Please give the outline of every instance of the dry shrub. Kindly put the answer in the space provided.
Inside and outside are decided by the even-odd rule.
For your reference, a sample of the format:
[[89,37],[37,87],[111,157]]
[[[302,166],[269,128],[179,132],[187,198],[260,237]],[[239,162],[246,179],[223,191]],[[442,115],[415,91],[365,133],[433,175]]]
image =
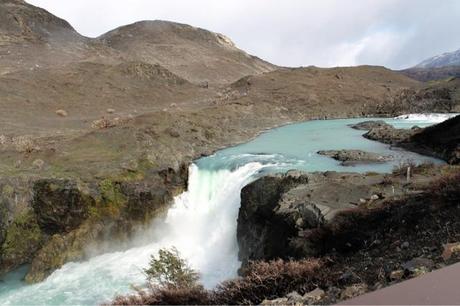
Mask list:
[[95,120],[92,122],[91,127],[95,129],[105,129],[110,128],[115,126],[115,125],[111,120],[104,118],[100,118],[102,119]]
[[33,137],[29,135],[25,135],[23,136],[19,136],[12,138],[12,143],[16,150],[17,151],[23,153],[30,153],[36,151],[40,151],[40,147],[35,145],[34,142]]
[[449,202],[455,203],[460,203],[460,172],[451,174],[445,175],[431,185],[429,194],[435,196],[439,197],[443,200]]
[[319,279],[318,269],[323,265],[319,259],[307,259],[296,261],[286,261],[280,260],[265,262],[252,262],[244,273],[244,277],[238,279],[227,281],[218,286],[212,294],[212,302],[215,304],[259,304],[265,299],[273,299],[287,294],[293,291],[303,294],[314,289]]
[[101,119],[95,120],[91,123],[91,127],[94,129],[106,129],[114,127],[120,125],[124,124],[133,120],[134,117],[131,115],[122,118],[118,117],[111,119],[110,119],[103,117]]
[[175,286],[169,286],[163,287],[153,286],[146,290],[138,290],[137,295],[123,296],[116,297],[112,304],[113,305],[202,305],[211,304],[209,292],[201,286],[198,286],[186,288],[179,288]]
[[406,161],[401,161],[398,165],[394,167],[392,173],[395,175],[403,176],[407,174],[407,170],[410,166],[411,169],[413,169],[418,165],[412,160],[404,160]]
[[394,175],[404,176],[407,175],[407,170],[410,166],[411,170],[411,174],[426,174],[428,170],[432,169],[435,165],[432,161],[425,161],[419,164],[416,163],[412,160],[407,160],[403,162],[402,162],[397,166],[394,167],[393,171],[392,171]]
[[207,290],[198,285],[191,287],[163,286],[151,286],[149,289],[141,291],[140,289],[136,295],[117,297],[112,303],[112,305],[188,305],[255,304],[259,304],[265,299],[273,299],[287,294],[293,291],[303,294],[312,290],[317,287],[319,283],[324,283],[321,274],[319,270],[323,265],[322,261],[315,259],[304,259],[306,260],[292,261],[277,260],[266,262],[253,262],[245,269],[243,277],[233,280],[227,281],[221,284],[215,290]]

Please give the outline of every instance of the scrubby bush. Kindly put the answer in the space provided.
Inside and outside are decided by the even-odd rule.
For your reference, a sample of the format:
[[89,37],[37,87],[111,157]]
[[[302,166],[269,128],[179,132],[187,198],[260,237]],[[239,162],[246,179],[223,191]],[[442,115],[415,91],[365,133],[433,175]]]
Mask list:
[[173,247],[170,249],[160,249],[158,253],[158,257],[152,255],[148,268],[144,270],[149,281],[164,287],[191,288],[196,286],[199,278],[198,274],[191,268],[185,260],[181,258],[177,249]]
[[460,203],[460,172],[449,174],[445,175],[431,185],[429,193],[434,196],[440,197],[444,201],[455,203]]
[[195,304],[208,304],[208,293],[198,282],[198,273],[191,268],[185,259],[181,258],[177,249],[173,247],[169,249],[160,249],[157,256],[152,254],[148,269],[144,269],[148,282],[148,287],[145,289],[136,288],[137,294],[128,296],[120,296],[115,299],[113,305],[150,305],[161,304],[172,305]]
[[[302,294],[310,291],[320,284],[325,283],[326,276],[319,272],[324,262],[317,259],[304,259],[306,260],[292,261],[277,260],[265,262],[251,262],[244,271],[244,276],[236,279],[224,282],[216,288],[212,290],[206,290],[195,282],[193,286],[177,286],[167,284],[163,286],[151,286],[148,290],[140,291],[135,295],[115,298],[112,305],[214,305],[229,304],[233,305],[242,304],[258,304],[267,299],[271,299],[283,296],[293,291],[296,291]],[[172,254],[168,253],[168,257],[171,255],[177,256],[174,252]]]
[[265,299],[273,299],[284,296],[293,291],[303,294],[314,289],[318,283],[322,277],[318,272],[323,263],[317,259],[307,259],[295,261],[285,261],[280,259],[278,260],[263,262],[265,261],[252,262],[244,272],[244,277],[233,280],[227,281],[218,286],[212,293],[212,300],[213,304],[259,304]]
[[212,304],[212,303],[209,297],[209,292],[201,286],[186,288],[170,287],[172,286],[160,287],[154,286],[146,290],[139,290],[137,294],[128,296],[118,296],[112,303],[112,305],[203,305]]
[[400,164],[399,165],[394,167],[392,171],[394,175],[405,176],[407,175],[407,169],[410,168],[411,170],[411,175],[414,174],[426,174],[428,170],[434,167],[435,166],[433,162],[431,161],[425,161],[419,164],[418,164],[412,160],[405,160],[407,161],[400,162]]

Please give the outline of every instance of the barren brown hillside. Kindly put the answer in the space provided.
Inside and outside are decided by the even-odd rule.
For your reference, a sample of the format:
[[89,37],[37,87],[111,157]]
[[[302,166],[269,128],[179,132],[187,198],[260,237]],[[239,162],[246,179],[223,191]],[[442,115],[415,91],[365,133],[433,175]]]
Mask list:
[[98,39],[111,47],[127,54],[129,58],[150,63],[158,63],[175,73],[193,82],[228,83],[236,80],[246,75],[261,73],[274,70],[275,66],[256,57],[252,56],[237,48],[231,40],[223,35],[183,24],[157,20],[158,21],[144,21],[118,28],[103,35]]

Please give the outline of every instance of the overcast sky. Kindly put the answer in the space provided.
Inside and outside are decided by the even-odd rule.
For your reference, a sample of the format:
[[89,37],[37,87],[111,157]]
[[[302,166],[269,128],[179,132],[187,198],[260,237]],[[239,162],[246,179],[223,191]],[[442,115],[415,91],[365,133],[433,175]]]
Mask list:
[[44,8],[56,15],[67,20],[83,35],[94,37],[119,26],[142,20],[161,19],[185,23],[224,34],[229,37],[242,49],[278,65],[291,66],[303,66],[314,65],[324,67],[366,64],[381,65],[395,69],[410,67],[431,56],[460,48],[460,0],[247,0],[80,0],[74,1],[52,0],[26,0],[30,3]]

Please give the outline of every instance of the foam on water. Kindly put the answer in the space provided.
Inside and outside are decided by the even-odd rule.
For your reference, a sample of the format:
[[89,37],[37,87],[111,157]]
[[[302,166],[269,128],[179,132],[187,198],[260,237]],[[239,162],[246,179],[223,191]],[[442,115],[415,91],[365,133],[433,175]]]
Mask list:
[[[212,287],[224,280],[235,277],[240,264],[237,257],[238,249],[236,238],[237,215],[240,204],[240,191],[247,184],[263,174],[298,169],[308,171],[364,171],[387,172],[406,158],[418,162],[429,160],[436,162],[440,161],[413,153],[393,149],[386,145],[368,140],[361,136],[363,132],[351,129],[346,125],[363,121],[363,119],[312,121],[285,126],[265,133],[248,143],[220,151],[211,156],[200,159],[190,166],[188,185],[188,190],[175,198],[165,220],[155,220],[149,230],[139,234],[136,240],[144,241],[137,246],[124,251],[108,253],[94,257],[87,261],[78,263],[68,263],[48,277],[44,282],[34,285],[26,285],[19,281],[25,270],[9,274],[0,285],[0,304],[5,305],[21,305],[35,304],[47,305],[68,304],[92,305],[111,300],[116,294],[124,294],[132,292],[131,285],[142,285],[145,281],[145,276],[142,271],[148,264],[151,255],[164,247],[175,246],[180,252],[201,275],[201,280],[206,287]],[[343,167],[335,160],[316,154],[316,151],[329,149],[358,149],[395,156],[391,163],[371,165],[361,165],[354,167]],[[398,127],[410,127],[413,123],[410,119],[396,118],[385,120]],[[424,126],[431,124],[434,117],[426,121],[417,121],[417,125]]]
[[456,116],[460,115],[460,113],[433,113],[425,114],[419,113],[421,114],[408,114],[399,116],[394,118],[394,119],[398,120],[415,121],[426,123],[436,124]]

